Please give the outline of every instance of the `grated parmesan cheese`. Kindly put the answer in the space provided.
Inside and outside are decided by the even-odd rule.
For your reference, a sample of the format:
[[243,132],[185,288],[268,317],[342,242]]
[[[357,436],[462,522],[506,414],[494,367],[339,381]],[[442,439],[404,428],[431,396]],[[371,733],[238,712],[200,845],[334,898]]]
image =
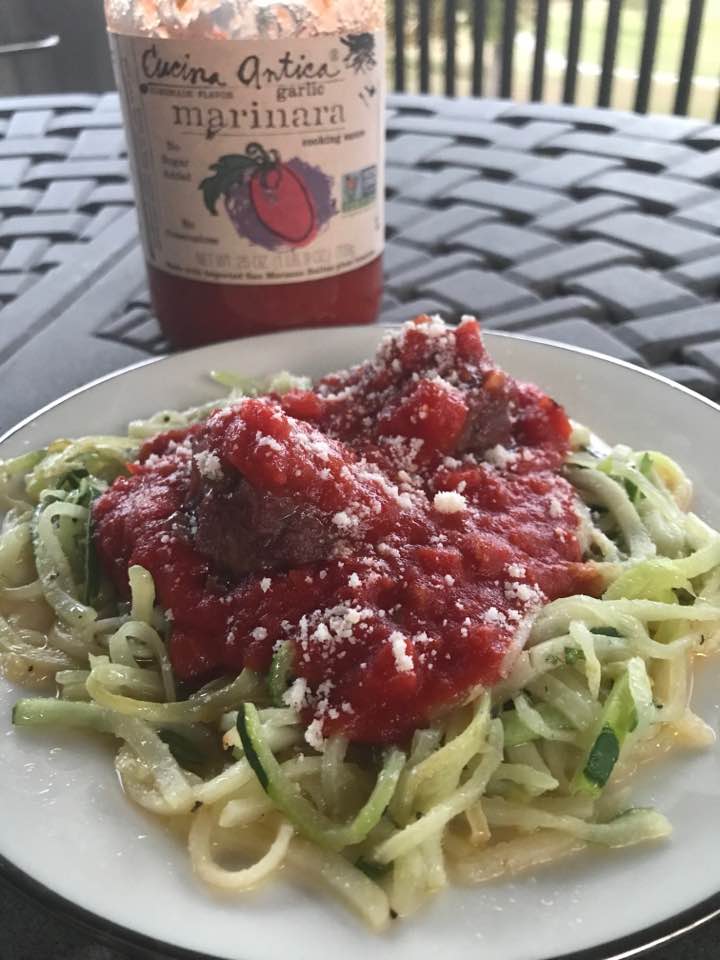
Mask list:
[[486,450],[483,456],[485,461],[501,469],[507,469],[513,466],[517,463],[518,455],[514,452],[507,449],[502,444],[498,444],[493,447]]
[[194,460],[201,475],[207,479],[217,481],[223,479],[223,473],[221,463],[219,458],[216,454],[206,450],[202,450],[194,454]]
[[524,583],[513,582],[504,584],[504,593],[507,599],[517,599],[526,604],[538,601],[542,598],[537,588]]
[[297,712],[300,712],[306,705],[308,690],[307,682],[304,678],[298,677],[282,696],[283,702]]
[[397,671],[401,673],[404,672],[411,672],[414,668],[414,664],[412,658],[407,652],[406,638],[399,631],[395,631],[390,634],[389,641],[391,645]]
[[311,637],[321,643],[325,643],[331,640],[331,634],[327,626],[324,622],[320,622],[313,633]]
[[325,746],[325,740],[322,733],[323,721],[320,719],[314,719],[305,731],[305,740],[312,748],[319,752],[324,752]]
[[483,620],[488,623],[502,623],[505,619],[505,615],[494,606],[492,606],[483,613]]
[[263,447],[267,447],[272,450],[279,453],[283,452],[283,447],[276,439],[271,436],[262,434],[259,430],[256,434],[256,448],[258,449]]
[[464,511],[467,505],[465,497],[456,491],[443,491],[435,494],[433,501],[433,508],[440,513],[447,514],[452,514]]
[[332,522],[341,529],[346,529],[355,525],[358,523],[357,518],[353,517],[345,511],[339,511],[333,515]]

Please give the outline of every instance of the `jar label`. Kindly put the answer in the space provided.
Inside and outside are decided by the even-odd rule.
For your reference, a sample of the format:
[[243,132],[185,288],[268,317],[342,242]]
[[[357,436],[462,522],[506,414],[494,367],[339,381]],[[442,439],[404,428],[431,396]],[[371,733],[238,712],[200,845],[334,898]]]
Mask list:
[[383,131],[384,34],[322,35],[309,38],[234,40],[149,38],[109,34],[122,99],[146,259],[155,267],[173,274],[207,282],[264,285],[319,279],[360,268],[383,251]]

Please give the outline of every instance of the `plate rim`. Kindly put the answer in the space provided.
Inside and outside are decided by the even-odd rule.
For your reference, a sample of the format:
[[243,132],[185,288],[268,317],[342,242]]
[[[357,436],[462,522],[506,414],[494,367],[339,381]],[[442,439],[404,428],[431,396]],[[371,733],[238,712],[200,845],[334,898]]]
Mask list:
[[[53,916],[92,933],[107,944],[123,947],[130,946],[178,960],[223,960],[216,955],[198,952],[178,945],[156,939],[103,917],[66,898],[30,875],[0,853],[0,879],[32,902],[42,904]],[[576,951],[546,956],[542,960],[629,960],[676,940],[720,916],[720,891],[676,914],[628,935]],[[497,338],[530,342],[575,354],[586,356],[655,380],[720,413],[720,404],[667,377],[629,362],[589,349],[520,333],[490,330],[482,330],[483,337]],[[0,435],[0,445],[41,417],[69,400],[102,384],[144,367],[158,364],[163,365],[176,357],[199,353],[206,346],[144,359],[105,374],[67,392],[28,415]],[[327,332],[327,328],[314,327],[300,330],[280,331],[224,342],[229,344],[272,339],[290,334],[306,334],[314,330]],[[365,327],[355,326],[349,329],[398,330],[399,324],[377,324]],[[346,332],[348,327],[336,328]]]
[[[32,902],[42,904],[55,918],[71,923],[74,927],[91,933],[107,945],[123,948],[132,947],[151,952],[147,960],[224,960],[215,954],[199,953],[184,947],[156,939],[102,917],[57,893],[19,868],[0,853],[0,879]],[[547,955],[541,960],[631,960],[659,947],[666,945],[712,921],[720,916],[720,891],[692,907],[632,934],[597,945],[568,953]]]

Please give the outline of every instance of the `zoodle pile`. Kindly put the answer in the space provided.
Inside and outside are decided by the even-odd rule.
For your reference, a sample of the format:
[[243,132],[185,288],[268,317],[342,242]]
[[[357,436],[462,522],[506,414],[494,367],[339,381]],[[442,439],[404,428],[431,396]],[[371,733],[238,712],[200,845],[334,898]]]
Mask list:
[[130,600],[121,599],[99,567],[91,530],[91,504],[138,454],[141,442],[163,430],[186,427],[251,392],[282,391],[288,377],[258,386],[223,377],[233,388],[227,400],[182,413],[168,411],[130,425],[127,435],[64,440],[0,464],[3,519],[0,541],[0,656],[5,677],[48,694],[19,700],[13,710],[14,725],[41,728],[87,728],[116,741],[115,767],[128,799],[158,816],[186,822],[190,857],[197,875],[211,886],[239,892],[253,887],[287,863],[328,887],[376,930],[412,913],[450,880],[475,884],[552,861],[590,845],[622,846],[666,837],[672,828],[662,812],[628,807],[624,782],[643,761],[676,744],[704,747],[714,735],[689,706],[693,659],[715,650],[720,639],[720,535],[689,510],[691,487],[680,467],[661,452],[605,447],[583,427],[575,426],[564,473],[584,503],[588,555],[606,584],[602,597],[569,596],[540,608],[506,678],[490,689],[479,689],[401,743],[379,748],[330,735],[321,752],[307,744],[304,721],[287,701],[287,647],[277,652],[267,676],[247,670],[218,678],[191,692],[176,682],[167,649],[172,622],[157,603],[152,575],[137,564],[129,569]]

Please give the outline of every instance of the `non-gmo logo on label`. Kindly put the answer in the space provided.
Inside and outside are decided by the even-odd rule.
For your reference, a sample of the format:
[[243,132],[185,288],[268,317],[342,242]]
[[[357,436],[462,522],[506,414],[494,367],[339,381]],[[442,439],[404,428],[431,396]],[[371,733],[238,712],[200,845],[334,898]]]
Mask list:
[[343,174],[342,179],[342,209],[344,213],[351,212],[369,205],[375,200],[377,191],[377,168],[375,164],[356,171]]

